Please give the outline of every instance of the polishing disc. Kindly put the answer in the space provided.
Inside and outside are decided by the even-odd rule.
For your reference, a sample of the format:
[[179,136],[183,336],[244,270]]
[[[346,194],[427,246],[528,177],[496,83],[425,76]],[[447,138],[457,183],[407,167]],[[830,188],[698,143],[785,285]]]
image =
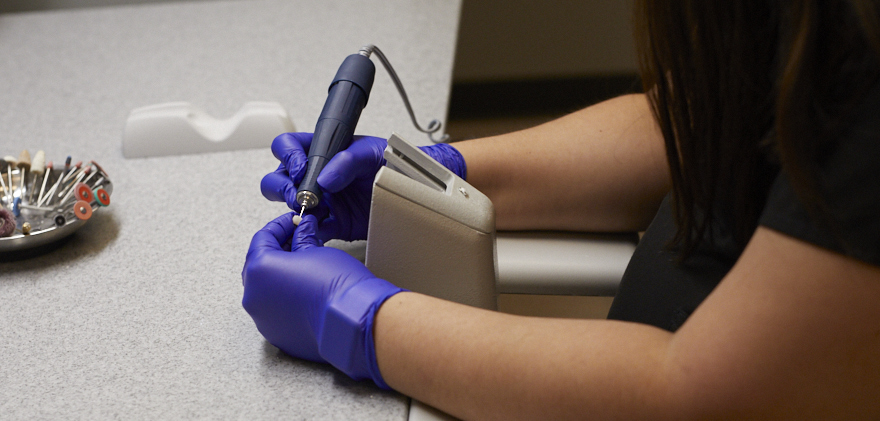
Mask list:
[[16,227],[16,223],[14,215],[10,211],[6,209],[0,209],[0,237],[7,237],[12,235]]
[[80,200],[75,203],[73,210],[76,217],[82,220],[86,220],[90,218],[92,214],[92,210],[90,204],[84,201]]
[[96,199],[98,204],[102,206],[109,206],[110,202],[110,195],[104,188],[100,188],[94,191],[94,195]]
[[96,167],[104,176],[107,176],[107,174],[105,170],[96,162],[94,161],[89,162]]
[[75,197],[79,200],[89,203],[93,200],[93,194],[91,189],[85,184],[80,182],[75,185],[74,190]]

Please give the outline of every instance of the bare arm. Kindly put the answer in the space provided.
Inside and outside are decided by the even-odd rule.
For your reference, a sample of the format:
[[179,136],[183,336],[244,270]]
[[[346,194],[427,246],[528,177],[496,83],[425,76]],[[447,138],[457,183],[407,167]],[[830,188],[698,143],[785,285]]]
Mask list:
[[456,143],[455,147],[463,154],[468,167],[468,182],[486,194],[495,204],[498,229],[545,229],[584,231],[643,231],[653,217],[663,197],[669,190],[670,183],[663,142],[644,95],[628,95],[612,99],[534,128],[499,136]]
[[675,335],[644,325],[610,321],[524,318],[471,308],[412,293],[399,293],[384,304],[376,317],[375,334],[378,363],[384,379],[395,389],[465,419],[585,419],[709,419],[877,419],[880,415],[880,322],[880,269],[760,227],[735,267]]

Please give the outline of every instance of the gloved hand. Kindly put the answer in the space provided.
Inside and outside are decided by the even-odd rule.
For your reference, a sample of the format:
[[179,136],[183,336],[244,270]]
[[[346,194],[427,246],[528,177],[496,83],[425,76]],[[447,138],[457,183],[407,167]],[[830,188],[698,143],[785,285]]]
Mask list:
[[292,356],[318,362],[328,362],[356,380],[371,379],[380,387],[389,389],[380,374],[376,360],[373,336],[373,323],[376,312],[385,300],[403,290],[384,280],[376,278],[361,262],[340,250],[322,246],[316,237],[317,223],[315,216],[306,214],[298,228],[294,226],[291,212],[275,219],[255,234],[250,245],[242,274],[244,289],[243,306],[253,319],[259,331],[270,343]]
[[[319,220],[317,236],[320,240],[339,239],[349,241],[366,239],[373,180],[379,169],[386,164],[383,153],[388,141],[377,137],[355,136],[350,146],[333,157],[322,171],[317,180],[323,191],[323,200],[308,213],[315,215]],[[281,162],[277,170],[265,176],[261,183],[261,191],[268,200],[285,201],[290,208],[298,212],[300,208],[296,201],[297,187],[305,175],[307,155],[312,139],[312,133],[287,133],[277,136],[272,144],[272,152]],[[462,178],[466,177],[465,161],[457,150],[445,143],[419,148]]]

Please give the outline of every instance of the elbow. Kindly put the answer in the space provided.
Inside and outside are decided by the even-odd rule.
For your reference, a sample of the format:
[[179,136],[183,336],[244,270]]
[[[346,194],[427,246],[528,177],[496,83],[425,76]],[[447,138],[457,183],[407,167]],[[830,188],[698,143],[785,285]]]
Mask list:
[[784,412],[785,402],[779,400],[777,394],[773,393],[759,379],[748,374],[754,373],[755,367],[730,370],[704,365],[676,364],[669,385],[669,412],[677,420],[759,420],[789,419]]

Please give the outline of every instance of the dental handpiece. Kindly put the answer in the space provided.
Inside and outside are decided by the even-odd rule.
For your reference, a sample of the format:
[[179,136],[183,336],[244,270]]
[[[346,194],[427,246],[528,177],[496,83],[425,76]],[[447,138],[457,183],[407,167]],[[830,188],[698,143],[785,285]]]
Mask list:
[[339,151],[349,146],[360,115],[367,102],[375,74],[375,66],[369,58],[369,53],[363,50],[359,53],[348,56],[338,70],[329,88],[329,94],[317,123],[309,151],[305,176],[301,182],[296,197],[297,202],[302,208],[300,214],[318,204],[323,196],[316,180],[321,171],[330,159]]

